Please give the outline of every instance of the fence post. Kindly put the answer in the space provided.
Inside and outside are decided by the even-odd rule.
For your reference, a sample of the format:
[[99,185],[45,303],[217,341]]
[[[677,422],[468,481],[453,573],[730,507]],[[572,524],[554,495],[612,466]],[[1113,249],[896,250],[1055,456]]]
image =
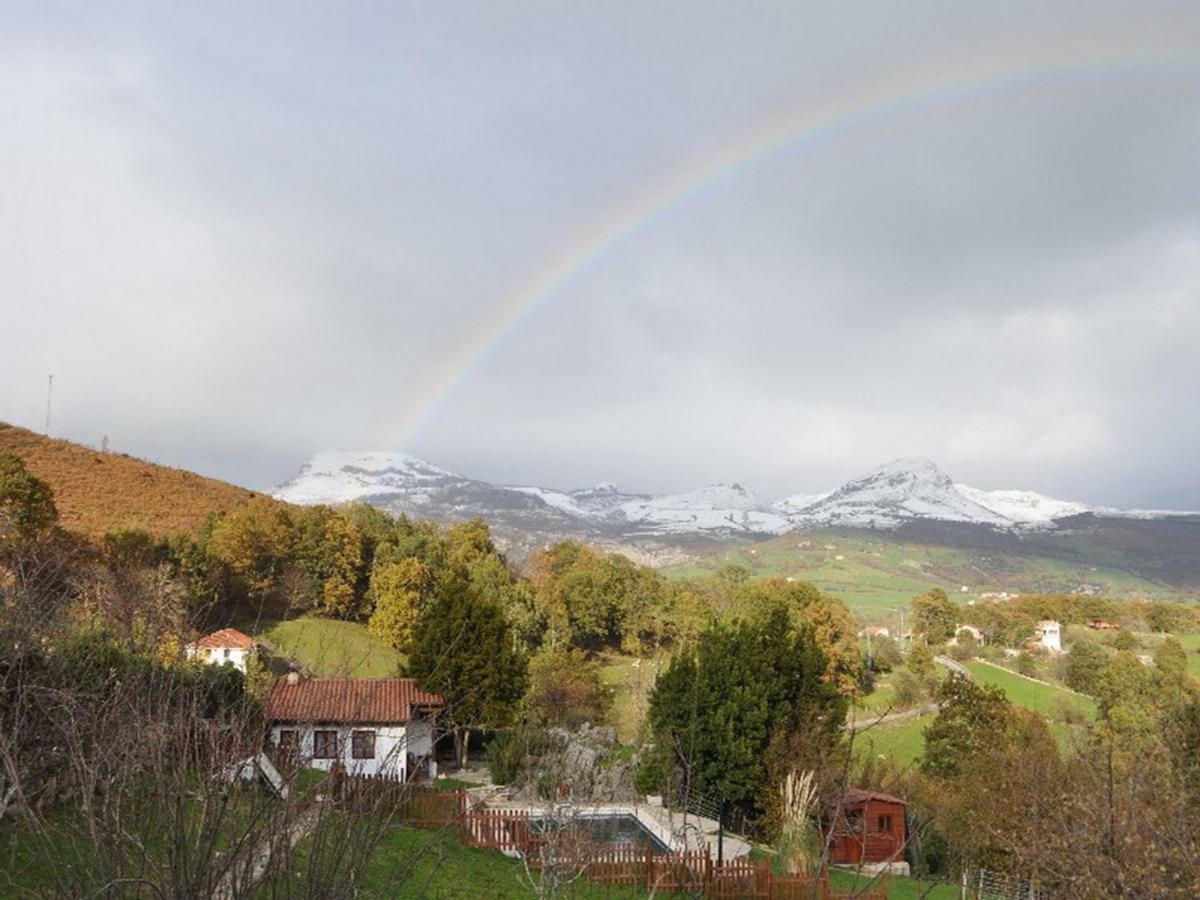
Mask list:
[[771,860],[769,857],[765,860],[766,874],[766,897],[770,900],[773,898],[773,881]]
[[645,845],[646,885],[648,893],[653,889],[653,857],[651,844],[648,839]]

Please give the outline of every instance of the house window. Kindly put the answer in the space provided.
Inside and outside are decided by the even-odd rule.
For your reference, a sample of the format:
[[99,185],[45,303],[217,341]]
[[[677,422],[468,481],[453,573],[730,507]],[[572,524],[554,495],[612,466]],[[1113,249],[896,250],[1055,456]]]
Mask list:
[[313,755],[315,759],[336,759],[338,755],[337,750],[337,732],[333,730],[318,730],[314,732]]
[[892,829],[892,816],[888,814],[886,815],[879,815],[877,822],[879,832],[891,833]]
[[225,648],[223,651],[223,657],[226,661],[230,658],[231,652],[229,648]]
[[376,732],[371,730],[354,730],[352,734],[352,758],[359,760],[369,760],[375,758],[375,746]]
[[298,731],[294,729],[280,729],[278,737],[278,746],[280,750],[286,753],[293,754],[297,751],[299,743],[298,736]]

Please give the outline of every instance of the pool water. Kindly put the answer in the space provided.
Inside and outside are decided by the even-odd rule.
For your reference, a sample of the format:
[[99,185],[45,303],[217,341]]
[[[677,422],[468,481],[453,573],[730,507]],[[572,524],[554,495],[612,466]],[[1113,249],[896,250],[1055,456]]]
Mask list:
[[633,846],[644,847],[649,841],[653,854],[665,854],[670,852],[669,847],[655,836],[633,816],[628,814],[601,815],[595,814],[579,815],[576,820],[591,840],[601,844],[620,846]]

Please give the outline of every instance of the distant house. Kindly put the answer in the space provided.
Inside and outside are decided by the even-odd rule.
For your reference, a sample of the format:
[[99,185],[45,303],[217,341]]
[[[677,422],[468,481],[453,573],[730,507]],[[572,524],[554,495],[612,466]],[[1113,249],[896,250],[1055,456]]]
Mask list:
[[1056,653],[1062,652],[1061,635],[1061,623],[1051,620],[1042,620],[1037,623],[1035,632],[1038,645],[1049,652]]
[[954,637],[948,642],[952,646],[956,646],[959,644],[960,636],[967,635],[975,642],[980,644],[984,644],[983,633],[979,628],[968,624],[958,624]]
[[847,792],[843,800],[841,815],[834,824],[830,860],[837,865],[854,865],[878,871],[883,869],[907,875],[908,866],[903,857],[906,840],[906,800],[881,792],[852,789]]
[[197,659],[202,662],[215,665],[226,664],[232,665],[243,673],[247,672],[247,661],[257,645],[253,638],[235,629],[225,628],[209,634],[185,646],[186,659]]
[[890,628],[883,626],[877,626],[873,625],[864,627],[860,632],[860,636],[867,637],[877,637],[890,638]]
[[1087,627],[1092,630],[1119,630],[1119,626],[1103,620],[1093,619],[1088,622]]
[[407,781],[422,775],[437,776],[433,755],[435,718],[445,703],[440,696],[420,690],[413,679],[302,678],[294,672],[276,681],[264,702],[264,712],[269,723],[271,743],[282,753],[293,756],[301,764],[328,771],[339,761],[349,774],[390,776]]

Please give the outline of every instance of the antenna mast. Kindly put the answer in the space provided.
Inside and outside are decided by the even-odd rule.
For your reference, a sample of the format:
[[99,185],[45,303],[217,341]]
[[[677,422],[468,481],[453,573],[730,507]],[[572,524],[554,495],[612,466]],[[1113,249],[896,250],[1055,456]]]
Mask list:
[[53,374],[48,375],[48,385],[46,407],[45,429],[44,434],[49,437],[51,425],[52,397],[54,378]]

